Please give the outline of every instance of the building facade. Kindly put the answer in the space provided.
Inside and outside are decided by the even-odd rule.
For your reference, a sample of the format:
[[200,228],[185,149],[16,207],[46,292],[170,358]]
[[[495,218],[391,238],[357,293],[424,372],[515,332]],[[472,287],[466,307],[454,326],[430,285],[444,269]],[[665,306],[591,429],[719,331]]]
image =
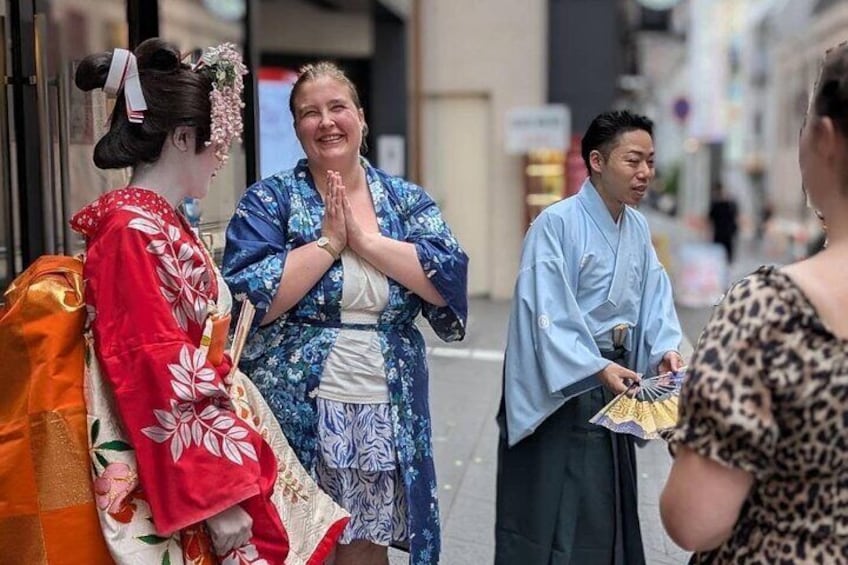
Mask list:
[[[197,0],[162,0],[147,3],[135,0],[8,0],[0,1],[1,71],[9,86],[0,93],[0,282],[4,286],[38,256],[45,253],[75,254],[83,249],[83,241],[68,228],[68,221],[74,212],[107,190],[126,184],[129,171],[101,171],[92,164],[92,150],[108,126],[108,118],[114,103],[101,91],[83,93],[73,85],[77,63],[88,54],[135,45],[145,38],[162,34],[185,50],[229,40],[243,46],[246,35],[242,12],[229,13]],[[207,217],[210,228],[219,229],[229,216],[249,174],[245,147],[233,148],[232,164],[214,183]]]
[[439,203],[470,257],[469,292],[504,299],[512,295],[523,234],[523,174],[521,157],[507,153],[505,145],[505,117],[508,109],[520,106],[537,106],[546,103],[546,73],[547,3],[543,0],[528,0],[524,2],[499,2],[496,10],[485,0],[429,0],[420,3],[420,93],[419,98],[421,181]]
[[[357,84],[369,126],[367,158],[376,165],[420,183],[434,196],[471,258],[470,293],[504,300],[511,296],[527,221],[528,178],[536,171],[556,169],[552,182],[558,198],[574,192],[585,172],[579,157],[579,136],[594,115],[627,100],[626,79],[637,72],[632,46],[631,0],[501,0],[63,0],[0,0],[0,13],[10,46],[2,61],[12,87],[0,103],[0,283],[5,284],[41,253],[77,253],[83,243],[66,228],[69,215],[98,195],[127,181],[128,171],[101,172],[91,164],[91,151],[104,130],[113,103],[100,92],[82,93],[72,86],[74,64],[89,53],[133,45],[157,34],[187,50],[228,40],[242,47],[252,73],[247,85],[245,145],[233,149],[230,165],[219,175],[203,204],[200,228],[214,249],[221,250],[227,222],[244,187],[264,175],[291,165],[299,150],[291,124],[286,91],[301,64],[327,59],[337,62]],[[565,135],[573,145],[569,163],[533,165],[527,156],[507,152],[507,114],[515,108],[537,108],[552,103],[568,105],[573,120]]]

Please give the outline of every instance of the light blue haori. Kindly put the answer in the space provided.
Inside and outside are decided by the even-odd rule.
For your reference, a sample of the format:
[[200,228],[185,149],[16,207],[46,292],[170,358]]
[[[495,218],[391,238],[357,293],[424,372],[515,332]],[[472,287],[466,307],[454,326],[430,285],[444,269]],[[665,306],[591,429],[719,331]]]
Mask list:
[[653,375],[665,352],[678,350],[683,336],[674,307],[670,281],[653,248],[646,218],[635,209],[625,206],[616,223],[594,185],[587,179],[578,194],[545,209],[532,224],[525,239],[509,324],[504,373],[506,417],[509,446],[513,445],[534,432],[537,427],[568,400],[600,385],[595,375],[609,363],[600,352],[613,349],[613,328],[624,323],[629,329],[623,346],[627,351],[626,364],[640,374]]

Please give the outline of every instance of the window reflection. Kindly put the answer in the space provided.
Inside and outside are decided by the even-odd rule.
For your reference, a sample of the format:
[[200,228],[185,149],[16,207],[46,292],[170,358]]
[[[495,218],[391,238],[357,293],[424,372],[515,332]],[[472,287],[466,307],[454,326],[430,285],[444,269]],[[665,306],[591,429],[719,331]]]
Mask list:
[[[13,204],[10,200],[9,188],[12,182],[11,171],[11,164],[6,149],[11,114],[9,112],[9,100],[5,97],[9,89],[4,89],[0,96],[0,285],[5,289],[10,281],[13,271],[9,248],[13,240],[12,233],[13,226],[12,219]],[[0,31],[4,38],[8,37],[7,2],[0,2]],[[8,75],[7,66],[9,62],[6,41],[3,41],[0,51],[0,73],[4,76]]]
[[[125,185],[129,180],[130,170],[101,170],[94,166],[92,156],[96,143],[108,129],[108,120],[115,103],[101,91],[81,92],[73,83],[76,68],[82,58],[90,54],[128,46],[127,0],[48,0],[38,5],[35,29],[35,52],[26,56],[36,57],[43,71],[37,116],[27,116],[24,127],[38,128],[44,143],[39,153],[44,165],[43,193],[45,210],[42,223],[48,252],[74,254],[84,250],[84,241],[69,229],[68,221],[75,212],[107,191]],[[244,3],[239,0],[213,2],[197,0],[159,0],[160,35],[177,44],[184,52],[230,40],[242,48],[244,36],[241,18]],[[0,283],[5,289],[14,273],[22,269],[20,222],[17,217],[19,191],[34,188],[18,177],[11,88],[0,93]],[[246,184],[246,162],[244,149],[237,145],[231,152],[229,165],[222,170],[214,181],[210,195],[202,204],[201,231],[211,233],[215,248],[223,246],[223,231]],[[0,44],[0,71],[7,76],[11,70],[9,0],[0,0]]]
[[93,164],[92,157],[95,144],[108,129],[108,119],[115,102],[99,90],[83,92],[74,86],[73,77],[80,60],[89,54],[127,46],[126,2],[122,0],[101,0],[95,3],[75,0],[54,0],[50,5],[50,30],[48,34],[48,67],[50,75],[50,137],[54,147],[53,182],[61,188],[62,202],[57,202],[53,220],[56,224],[57,237],[64,238],[64,249],[57,249],[66,253],[76,253],[83,250],[84,242],[79,236],[69,230],[67,224],[72,214],[107,191],[125,185],[129,178],[129,170],[100,170]]
[[[232,42],[242,49],[244,45],[244,34],[241,20],[223,19],[231,12],[211,10],[207,5],[212,3],[195,0],[160,0],[160,33],[163,38],[178,45],[182,53],[226,42]],[[235,208],[235,204],[245,188],[246,180],[246,160],[243,146],[235,143],[231,149],[228,164],[220,171],[213,181],[209,194],[200,204],[201,215],[200,230],[207,235],[203,240],[211,242],[216,252],[221,252],[224,244],[224,231]],[[253,80],[248,75],[244,80]]]

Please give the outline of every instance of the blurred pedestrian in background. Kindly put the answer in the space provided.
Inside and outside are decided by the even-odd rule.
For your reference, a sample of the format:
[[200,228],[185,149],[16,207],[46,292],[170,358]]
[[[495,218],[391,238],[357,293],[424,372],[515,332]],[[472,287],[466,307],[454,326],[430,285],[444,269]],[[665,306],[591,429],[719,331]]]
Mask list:
[[761,242],[763,241],[769,228],[769,224],[774,214],[774,207],[770,200],[767,199],[761,204],[759,221],[756,228],[756,237]]
[[726,251],[728,263],[732,263],[734,259],[735,243],[738,230],[738,207],[736,202],[725,190],[721,182],[716,182],[713,187],[709,213],[709,219],[712,226],[713,236],[713,242],[722,245]]

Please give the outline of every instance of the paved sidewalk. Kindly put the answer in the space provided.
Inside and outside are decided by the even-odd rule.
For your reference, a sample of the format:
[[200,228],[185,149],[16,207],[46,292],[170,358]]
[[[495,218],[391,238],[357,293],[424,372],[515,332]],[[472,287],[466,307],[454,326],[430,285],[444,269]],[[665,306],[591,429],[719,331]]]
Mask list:
[[[426,327],[421,327],[431,351],[429,358],[431,378],[430,390],[434,445],[443,529],[442,534],[442,565],[468,565],[489,564],[493,563],[496,455],[498,430],[494,420],[501,392],[501,363],[509,304],[473,299],[470,310],[468,336],[461,344],[443,344]],[[406,554],[392,550],[390,556],[392,565],[406,564]]]

